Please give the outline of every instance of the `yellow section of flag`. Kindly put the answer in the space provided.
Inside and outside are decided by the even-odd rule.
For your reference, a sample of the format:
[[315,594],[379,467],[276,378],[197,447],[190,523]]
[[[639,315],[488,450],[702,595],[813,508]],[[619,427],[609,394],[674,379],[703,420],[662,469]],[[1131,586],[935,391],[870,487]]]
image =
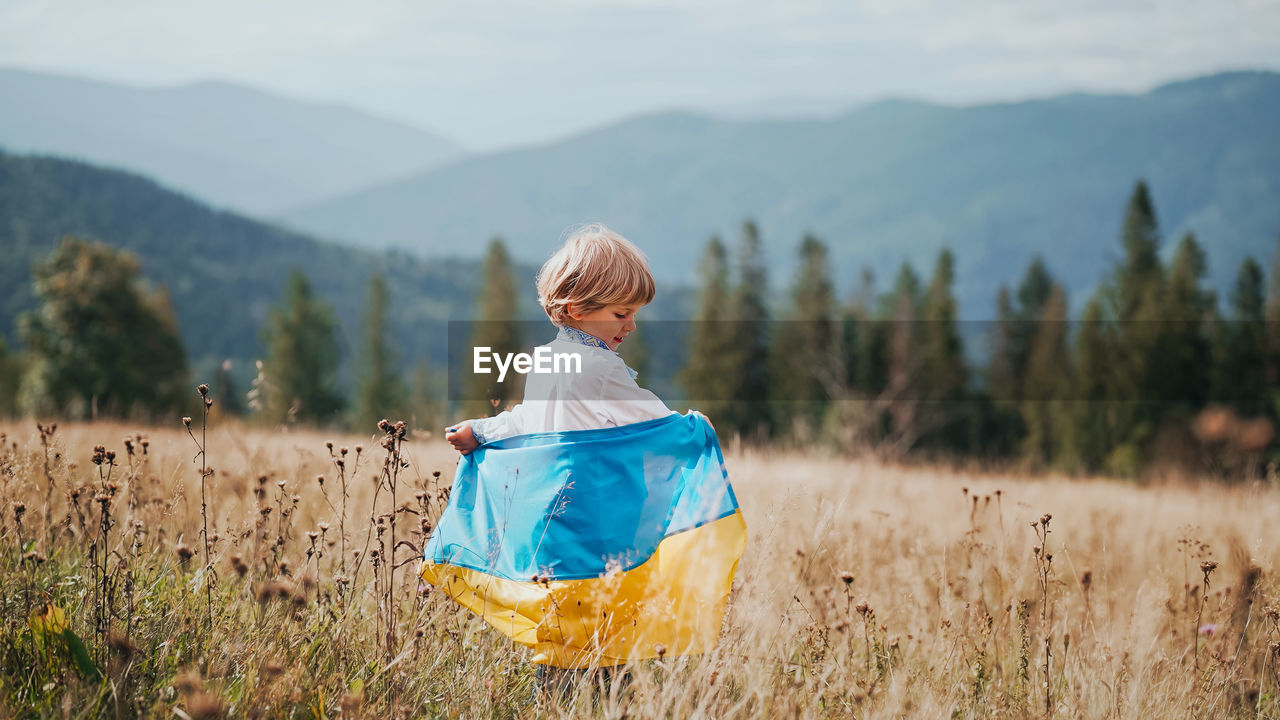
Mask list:
[[606,666],[667,654],[671,656],[705,652],[716,645],[735,570],[746,544],[746,524],[739,509],[730,515],[662,539],[652,557],[630,570],[612,569],[598,578],[571,580],[514,581],[447,564],[422,563],[419,575],[515,641],[536,651],[533,661],[563,668]]

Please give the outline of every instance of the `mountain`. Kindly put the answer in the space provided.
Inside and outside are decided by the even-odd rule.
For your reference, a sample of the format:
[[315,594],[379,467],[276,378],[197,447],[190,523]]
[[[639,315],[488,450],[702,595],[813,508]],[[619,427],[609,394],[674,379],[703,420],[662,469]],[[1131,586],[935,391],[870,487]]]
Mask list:
[[206,82],[170,88],[143,88],[12,69],[0,69],[0,93],[5,109],[0,115],[0,147],[13,151],[55,155],[134,170],[215,205],[265,217],[439,166],[462,156],[462,149],[450,141],[404,124],[377,118],[347,107],[288,99],[226,82]]
[[[198,376],[207,379],[222,360],[231,358],[236,379],[244,390],[253,373],[253,361],[264,356],[259,336],[271,308],[279,303],[289,273],[296,267],[307,275],[317,295],[333,306],[341,326],[342,353],[347,370],[359,347],[369,274],[377,269],[385,274],[389,291],[391,341],[405,371],[425,360],[435,373],[445,369],[450,337],[466,342],[468,328],[449,324],[473,318],[481,268],[476,260],[424,259],[397,251],[379,252],[336,245],[224,211],[214,210],[138,175],[55,158],[0,154],[0,277],[0,337],[15,339],[19,314],[36,308],[30,271],[33,263],[50,253],[64,235],[91,237],[133,252],[141,261],[144,278],[153,285],[165,287],[173,302],[183,341]],[[519,264],[515,269],[518,291],[516,317],[524,321],[525,342],[543,342],[555,332],[536,302],[534,267]],[[687,318],[692,297],[688,289],[665,287],[646,317]],[[656,353],[651,366],[668,381],[684,360],[679,346]]]
[[864,265],[873,268],[883,290],[904,260],[928,274],[941,247],[950,247],[957,256],[957,295],[965,318],[990,318],[998,284],[1015,282],[1036,253],[1067,286],[1076,310],[1118,257],[1121,217],[1136,180],[1150,183],[1169,254],[1182,234],[1193,230],[1207,247],[1212,282],[1226,288],[1246,254],[1267,262],[1280,229],[1280,74],[1239,71],[1170,84],[1141,95],[1075,95],[963,108],[897,100],[863,106],[833,118],[817,120],[732,121],[685,113],[671,113],[639,118],[544,146],[467,159],[414,177],[320,203],[286,216],[284,222],[311,232],[369,247],[394,247],[425,256],[479,254],[468,239],[493,233],[511,239],[517,257],[533,261],[546,256],[570,224],[601,219],[632,238],[649,254],[660,277],[692,281],[698,255],[713,232],[733,236],[744,217],[758,220],[775,270],[772,285],[784,288],[801,234],[812,231],[830,244],[837,282],[848,291]]
[[[232,358],[240,378],[251,371],[253,360],[262,356],[259,335],[271,307],[280,301],[288,274],[296,267],[308,276],[316,293],[334,307],[342,327],[347,360],[361,339],[359,332],[369,273],[378,268],[386,273],[391,298],[394,340],[406,365],[430,355],[443,368],[444,350],[437,341],[447,320],[468,318],[477,287],[478,265],[473,261],[427,260],[341,247],[204,206],[140,176],[47,157],[16,156],[0,153],[0,251],[6,259],[0,266],[0,334],[14,338],[18,314],[35,307],[30,271],[33,262],[48,254],[65,234],[91,237],[131,251],[140,258],[145,279],[166,287],[174,304],[184,343],[196,369],[207,373],[225,358]],[[531,278],[531,268],[521,272]]]

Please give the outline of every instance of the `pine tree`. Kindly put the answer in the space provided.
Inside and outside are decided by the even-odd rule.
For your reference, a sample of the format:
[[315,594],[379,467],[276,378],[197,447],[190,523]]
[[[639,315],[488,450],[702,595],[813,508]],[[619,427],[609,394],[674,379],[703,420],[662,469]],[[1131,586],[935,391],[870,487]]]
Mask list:
[[955,433],[955,422],[965,414],[962,400],[964,396],[966,372],[962,345],[957,326],[957,307],[952,292],[954,277],[954,257],[950,250],[943,249],[939,255],[921,310],[921,348],[923,363],[919,397],[925,404],[922,408],[928,412],[920,418],[924,422],[925,442],[952,450],[959,450],[965,439]]
[[1073,355],[1075,373],[1071,398],[1076,409],[1074,416],[1074,449],[1082,469],[1091,471],[1100,469],[1113,444],[1111,429],[1113,425],[1109,378],[1112,364],[1110,358],[1112,342],[1100,300],[1095,298],[1086,305],[1081,317]]
[[338,327],[332,309],[314,294],[305,275],[295,269],[290,275],[281,306],[271,311],[263,339],[269,354],[263,365],[267,382],[263,419],[269,423],[302,422],[326,424],[334,421],[344,402],[337,389],[337,373],[340,351],[338,343]]
[[1114,421],[1113,436],[1119,444],[1114,448],[1115,458],[1107,462],[1115,473],[1134,474],[1141,465],[1145,446],[1154,437],[1164,409],[1160,396],[1163,390],[1162,355],[1168,345],[1164,313],[1166,297],[1165,279],[1158,255],[1159,239],[1155,212],[1146,184],[1139,180],[1130,198],[1122,229],[1123,258],[1107,291],[1111,312],[1116,324],[1116,344],[1114,348],[1110,398],[1119,401],[1110,408]]
[[177,412],[191,392],[189,372],[174,313],[166,292],[146,289],[140,279],[140,262],[131,254],[100,243],[67,237],[54,252],[34,269],[35,290],[42,303],[40,309],[21,318],[21,334],[31,357],[20,394],[24,411],[65,413],[73,417]]
[[991,330],[991,342],[990,357],[986,370],[986,395],[991,403],[985,427],[984,447],[990,452],[998,456],[1010,456],[1015,452],[1025,432],[1019,407],[1021,379],[1019,375],[1015,346],[1019,322],[1016,315],[1010,291],[1006,286],[1001,286],[997,294],[996,320]]
[[835,350],[834,289],[829,275],[826,246],[813,235],[805,235],[799,250],[800,263],[791,291],[791,308],[786,320],[778,329],[771,358],[773,377],[771,388],[776,399],[773,409],[786,418],[786,428],[808,436],[817,428],[826,406]]
[[740,371],[734,365],[738,359],[735,350],[735,328],[730,321],[732,311],[726,250],[719,237],[713,236],[708,244],[701,263],[702,288],[688,343],[689,352],[687,364],[680,374],[680,381],[689,396],[713,421],[722,416],[737,389],[735,379],[740,377]]
[[900,448],[909,448],[922,429],[917,420],[917,400],[920,396],[923,360],[920,318],[920,310],[922,302],[919,277],[910,263],[903,263],[895,282],[894,289],[882,299],[882,315],[886,327],[882,339],[886,343],[885,384],[882,393],[888,395],[889,431],[895,445]]
[[398,373],[394,349],[390,345],[387,326],[390,301],[384,276],[381,272],[375,272],[370,276],[364,326],[365,338],[357,368],[357,388],[351,425],[359,432],[372,432],[381,418],[397,420],[408,410],[404,406],[405,390]]
[[1264,297],[1263,271],[1254,258],[1246,258],[1241,264],[1230,298],[1230,317],[1223,329],[1217,372],[1216,399],[1229,404],[1242,416],[1249,417],[1261,414],[1267,409]]
[[1149,294],[1148,287],[1160,277],[1161,270],[1158,255],[1159,238],[1155,210],[1146,183],[1138,181],[1130,198],[1122,228],[1122,240],[1124,259],[1117,275],[1117,299],[1116,316],[1123,322],[1135,318],[1140,312],[1140,307]]
[[737,258],[737,276],[733,291],[731,318],[736,335],[734,347],[736,358],[733,364],[738,370],[736,387],[732,396],[738,400],[729,407],[728,425],[747,436],[760,439],[768,434],[773,422],[770,411],[769,394],[770,339],[769,328],[769,315],[765,299],[767,292],[767,272],[758,229],[753,222],[746,220],[743,224]]
[[[1063,464],[1067,455],[1075,455],[1071,438],[1074,430],[1067,409],[1067,399],[1071,392],[1072,369],[1070,359],[1065,290],[1059,285],[1054,285],[1038,322],[1029,357],[1021,405],[1023,418],[1027,432],[1023,442],[1024,455],[1033,465],[1042,467],[1051,463]],[[1064,464],[1075,465],[1074,459]]]
[[865,398],[871,398],[883,391],[887,383],[888,363],[886,348],[888,325],[875,309],[875,276],[870,268],[864,268],[861,273],[853,314],[858,323],[857,337],[852,341],[854,356],[849,362],[852,373],[851,383],[856,395]]
[[0,418],[14,417],[17,413],[18,407],[18,392],[22,370],[21,358],[15,353],[9,352],[3,338],[0,338]]
[[[501,355],[520,352],[522,343],[521,330],[518,320],[517,292],[512,263],[501,238],[493,238],[488,248],[482,274],[482,285],[477,303],[478,309],[471,336],[471,348],[488,347],[490,352]],[[501,384],[497,373],[479,374],[471,372],[473,357],[469,351],[465,357],[466,367],[462,411],[465,417],[488,416],[500,412],[515,402],[522,394],[522,376],[509,371]]]
[[1280,420],[1280,240],[1277,241],[1277,248],[1272,259],[1268,288],[1265,318],[1267,356],[1265,380],[1268,391],[1267,400],[1269,413],[1273,421]]
[[1208,400],[1211,376],[1212,354],[1206,331],[1206,324],[1213,312],[1216,302],[1215,294],[1201,287],[1208,270],[1205,255],[1192,233],[1183,237],[1169,271],[1168,295],[1165,319],[1165,349],[1157,355],[1161,366],[1157,376],[1163,380],[1159,396],[1181,410],[1183,416],[1204,406]]
[[1023,387],[1033,343],[1055,284],[1054,280],[1041,258],[1036,255],[1029,265],[1017,290],[1017,304],[1011,329],[1011,343],[1010,347],[1013,381],[1012,391],[1019,398],[1023,397]]

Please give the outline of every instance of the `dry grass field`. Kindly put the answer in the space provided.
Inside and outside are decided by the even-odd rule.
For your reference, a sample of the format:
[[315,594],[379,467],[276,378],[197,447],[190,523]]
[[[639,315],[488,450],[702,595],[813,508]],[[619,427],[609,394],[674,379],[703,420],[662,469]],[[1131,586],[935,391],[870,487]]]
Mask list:
[[534,704],[529,654],[417,582],[414,572],[424,528],[441,510],[455,459],[442,440],[410,435],[387,450],[382,436],[346,437],[306,431],[271,432],[214,421],[207,435],[208,474],[202,509],[200,417],[191,428],[139,428],[105,423],[62,426],[43,437],[32,422],[4,422],[0,466],[0,717],[324,718],[597,716],[611,718],[757,717],[954,718],[1279,718],[1280,703],[1280,485],[1160,484],[1004,476],[934,469],[888,467],[817,455],[727,449],[727,462],[751,532],[719,648],[711,655],[638,663],[625,686],[581,687],[562,701]]

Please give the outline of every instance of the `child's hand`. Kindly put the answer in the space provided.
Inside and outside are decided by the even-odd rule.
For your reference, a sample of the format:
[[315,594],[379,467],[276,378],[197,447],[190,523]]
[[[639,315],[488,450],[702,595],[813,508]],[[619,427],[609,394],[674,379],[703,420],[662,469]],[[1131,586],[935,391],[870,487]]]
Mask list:
[[446,429],[445,439],[452,445],[454,449],[464,455],[468,454],[479,445],[470,426],[472,421],[466,420]]

